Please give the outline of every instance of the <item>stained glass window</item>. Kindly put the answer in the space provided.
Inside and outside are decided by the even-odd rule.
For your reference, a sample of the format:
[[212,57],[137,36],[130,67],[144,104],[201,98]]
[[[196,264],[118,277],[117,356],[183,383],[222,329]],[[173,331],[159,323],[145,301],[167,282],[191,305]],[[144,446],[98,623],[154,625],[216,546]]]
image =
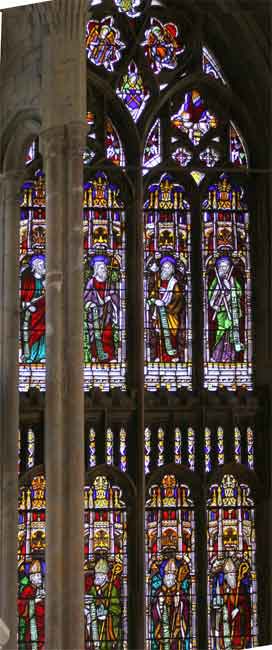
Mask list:
[[172,157],[174,161],[182,167],[184,167],[188,165],[191,161],[193,156],[191,152],[187,149],[184,147],[179,147],[172,153]]
[[233,475],[225,475],[220,485],[211,485],[208,503],[208,580],[209,650],[234,650],[240,648],[248,648],[257,645],[257,616],[256,607],[257,595],[255,558],[256,544],[255,540],[254,503],[250,496],[250,491],[248,486],[237,481]]
[[45,637],[45,510],[46,506],[45,497],[45,476],[40,475],[34,477],[29,485],[21,487],[19,493],[18,551],[18,650],[36,650],[44,647]]
[[247,449],[248,461],[248,465],[249,469],[254,469],[254,436],[252,428],[248,427],[247,430]]
[[145,428],[145,472],[147,475],[150,471],[150,466],[151,444],[151,432],[149,428]]
[[244,190],[239,185],[232,185],[227,176],[222,174],[218,183],[209,187],[208,197],[203,204],[203,268],[204,290],[204,317],[205,321],[204,340],[204,356],[205,386],[211,391],[223,386],[234,391],[239,385],[252,389],[252,352],[251,307],[250,258],[249,245],[249,217],[244,198]]
[[91,468],[95,467],[96,463],[96,436],[95,432],[93,428],[91,428],[89,432],[88,449],[88,467]]
[[139,16],[141,12],[140,12],[139,8],[141,4],[141,0],[114,0],[114,2],[120,13],[125,13],[128,17],[133,18],[135,18]]
[[93,113],[89,111],[87,114],[86,118],[88,126],[87,145],[84,150],[83,155],[83,159],[84,165],[89,165],[92,161],[95,156],[94,146],[94,142],[96,138],[95,129],[95,117]]
[[31,427],[30,429],[29,427],[27,434],[27,469],[31,469],[34,467],[35,461],[35,434]]
[[178,63],[177,59],[178,55],[184,51],[184,47],[181,42],[178,27],[173,23],[166,23],[164,24],[156,18],[151,18],[149,29],[145,31],[145,39],[143,44],[145,55],[152,70],[155,74],[159,74],[163,68],[171,69],[175,69]]
[[149,186],[148,198],[144,205],[145,235],[145,380],[147,390],[155,390],[161,386],[165,386],[170,390],[174,390],[182,386],[191,387],[191,299],[190,254],[191,250],[189,205],[185,197],[184,188],[174,182],[170,175],[164,174],[158,182]]
[[219,153],[216,151],[214,147],[207,147],[205,150],[200,153],[199,157],[201,161],[205,163],[208,167],[214,167],[217,163],[219,160]]
[[92,386],[97,386],[104,390],[117,386],[125,389],[126,334],[125,329],[125,305],[126,301],[125,286],[125,220],[124,205],[121,199],[118,187],[114,184],[110,183],[105,173],[97,172],[95,178],[84,186],[83,220],[84,234],[84,263],[85,267],[84,308],[85,313],[84,334],[85,388]]
[[85,528],[84,553],[85,583],[85,601],[84,605],[85,621],[85,650],[113,650],[117,648],[127,650],[127,600],[128,584],[127,561],[127,517],[126,508],[121,489],[104,476],[97,476],[91,484],[85,486]]
[[218,427],[217,432],[217,456],[219,466],[224,464],[224,432],[222,427]]
[[163,466],[164,464],[164,449],[165,433],[162,427],[159,427],[158,432],[158,458],[157,463],[158,467]]
[[46,271],[45,262],[46,229],[45,214],[45,181],[43,172],[37,171],[33,181],[25,182],[22,188],[20,223],[20,304],[21,308],[20,321],[19,366],[19,389],[26,392],[30,387],[36,386],[45,391],[45,360],[46,356],[45,345],[45,275]]
[[175,438],[174,436],[175,441],[174,462],[177,464],[181,464],[182,460],[181,444],[182,444],[181,430],[177,427],[175,429]]
[[237,427],[235,427],[234,432],[234,446],[235,462],[240,463],[241,463],[241,433],[239,428]]
[[195,539],[193,502],[190,497],[189,488],[178,481],[174,475],[165,475],[160,485],[153,485],[150,490],[146,506],[146,645],[147,650],[181,648],[188,650],[196,650],[196,601],[195,578]]
[[244,144],[243,145],[242,139],[233,123],[231,121],[229,129],[230,147],[230,161],[236,166],[247,166],[248,164],[247,156]]
[[97,66],[104,66],[106,70],[113,71],[115,64],[121,59],[121,53],[125,46],[123,42],[120,39],[120,33],[114,24],[114,19],[112,16],[108,16],[100,20],[91,20],[87,23],[86,32],[86,49],[88,58],[90,62]]
[[33,140],[27,150],[25,158],[25,165],[27,166],[29,165],[37,158],[38,154],[38,140],[37,138]]
[[127,433],[125,429],[121,427],[120,434],[119,446],[120,456],[120,470],[126,473],[127,469]]
[[113,432],[109,427],[106,432],[106,461],[107,465],[113,465],[114,461],[114,450],[113,446],[114,442]]
[[188,462],[190,470],[194,471],[195,467],[195,434],[194,430],[190,427],[188,429]]
[[105,141],[106,155],[107,159],[114,164],[120,167],[125,167],[125,159],[124,150],[118,133],[110,118],[106,118],[106,124],[105,135],[106,139]]
[[143,159],[143,174],[146,174],[150,168],[154,167],[160,163],[162,158],[161,145],[161,126],[160,121],[161,120],[157,119],[151,128],[148,134],[145,145]]
[[150,96],[150,93],[148,89],[145,85],[142,77],[135,62],[133,60],[129,65],[127,73],[122,76],[121,80],[116,92],[118,96],[123,102],[126,107],[129,111],[134,121],[137,122],[140,116],[143,111]]
[[223,76],[219,66],[216,62],[214,58],[207,48],[203,47],[202,59],[202,63],[203,71],[205,74],[209,75],[215,79],[220,80],[223,84],[227,84],[226,83]]
[[211,471],[211,431],[210,429],[206,427],[205,430],[205,445],[204,449],[205,455],[205,469],[206,473]]
[[217,119],[205,106],[205,103],[198,90],[193,90],[186,93],[183,103],[177,112],[172,115],[171,120],[172,126],[186,134],[195,147],[199,145],[201,138],[212,128],[216,128],[218,124]]

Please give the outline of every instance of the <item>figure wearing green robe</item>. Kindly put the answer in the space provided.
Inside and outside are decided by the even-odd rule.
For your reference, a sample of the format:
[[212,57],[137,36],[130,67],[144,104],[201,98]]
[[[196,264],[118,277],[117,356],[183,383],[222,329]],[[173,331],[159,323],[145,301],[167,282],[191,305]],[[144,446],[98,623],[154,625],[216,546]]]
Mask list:
[[242,287],[238,280],[233,278],[230,274],[231,270],[231,265],[230,260],[223,258],[218,262],[218,268],[216,271],[216,276],[212,281],[208,290],[208,297],[210,306],[214,311],[213,320],[216,320],[215,344],[211,352],[211,360],[217,362],[233,362],[236,358],[236,354],[242,351],[244,347],[240,340],[240,320],[242,316],[241,300],[243,293]]

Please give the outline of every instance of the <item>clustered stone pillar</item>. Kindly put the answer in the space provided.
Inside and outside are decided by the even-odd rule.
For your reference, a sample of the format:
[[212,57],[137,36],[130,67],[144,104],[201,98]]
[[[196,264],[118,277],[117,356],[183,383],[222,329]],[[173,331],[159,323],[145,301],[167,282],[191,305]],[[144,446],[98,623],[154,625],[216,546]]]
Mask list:
[[19,278],[19,193],[22,176],[19,172],[6,172],[1,179],[0,227],[1,291],[0,350],[1,379],[0,388],[0,423],[1,437],[0,441],[1,493],[1,542],[0,573],[1,589],[0,616],[11,632],[6,648],[10,650],[15,650],[17,643],[17,526],[18,488],[17,465],[19,413],[18,374],[19,309],[19,292],[18,288]]
[[43,51],[42,102],[42,116],[43,130],[41,136],[46,182],[47,210],[47,253],[46,330],[47,362],[45,431],[45,466],[47,486],[46,573],[46,623],[45,630],[47,650],[83,650],[84,645],[84,419],[83,366],[83,237],[82,216],[83,194],[83,149],[85,145],[87,132],[86,115],[86,62],[84,46],[86,0],[55,0],[45,9],[46,29]]

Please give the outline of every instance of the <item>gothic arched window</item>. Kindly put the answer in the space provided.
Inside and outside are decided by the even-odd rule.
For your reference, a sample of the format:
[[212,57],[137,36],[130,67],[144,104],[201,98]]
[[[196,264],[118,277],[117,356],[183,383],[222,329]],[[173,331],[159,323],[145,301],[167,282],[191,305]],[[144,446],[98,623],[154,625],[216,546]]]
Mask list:
[[146,503],[146,637],[148,650],[159,647],[166,648],[182,647],[190,649],[196,648],[196,586],[195,563],[195,526],[193,502],[190,496],[189,487],[178,480],[174,474],[165,474],[159,484],[152,484],[149,490],[149,497]]
[[250,495],[250,489],[247,485],[235,479],[234,475],[226,474],[219,485],[211,485],[208,503],[208,593],[209,650],[251,647],[257,645],[257,605],[255,519],[254,503]]
[[44,645],[45,637],[45,548],[46,526],[45,521],[46,513],[45,479],[43,473],[37,473],[37,467],[35,472],[26,474],[19,490],[18,552],[18,650],[33,650]]
[[[45,339],[45,258],[46,236],[46,215],[45,178],[43,172],[38,169],[34,174],[33,180],[26,181],[23,186],[21,192],[20,248],[20,331],[19,354],[19,389],[26,392],[30,387],[35,386],[45,391],[45,362],[46,358]],[[35,167],[35,161],[38,155],[38,149],[35,140],[30,148],[28,156],[29,172]]]
[[126,650],[128,646],[127,601],[128,595],[128,565],[127,542],[127,510],[121,488],[114,484],[112,480],[103,475],[98,475],[85,486],[84,494],[85,502],[84,542],[85,596],[85,649],[122,647]]

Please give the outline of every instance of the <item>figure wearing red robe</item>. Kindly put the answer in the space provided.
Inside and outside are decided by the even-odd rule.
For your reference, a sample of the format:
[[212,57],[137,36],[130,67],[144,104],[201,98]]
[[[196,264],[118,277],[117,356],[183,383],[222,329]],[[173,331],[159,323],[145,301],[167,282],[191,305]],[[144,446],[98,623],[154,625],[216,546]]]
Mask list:
[[31,259],[30,266],[23,271],[21,278],[21,330],[22,352],[22,361],[25,363],[37,363],[45,361],[46,352],[45,351],[45,262],[43,256],[36,256]]

